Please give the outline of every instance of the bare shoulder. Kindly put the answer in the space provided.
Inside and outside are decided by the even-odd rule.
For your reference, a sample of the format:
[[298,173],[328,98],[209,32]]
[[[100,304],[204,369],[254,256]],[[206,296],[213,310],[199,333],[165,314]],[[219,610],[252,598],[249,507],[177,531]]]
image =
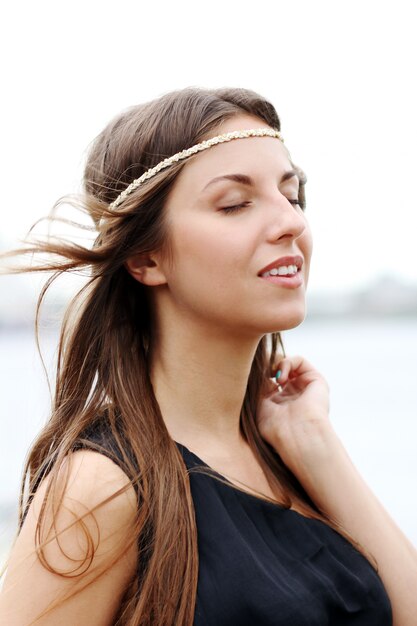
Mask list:
[[118,514],[125,512],[128,517],[137,512],[137,500],[135,491],[129,479],[119,466],[103,454],[90,450],[78,450],[67,457],[62,470],[68,473],[68,482],[66,493],[68,498],[72,497],[91,508],[123,488],[123,493],[106,503],[106,516],[113,510],[117,510]]
[[111,459],[94,451],[80,450],[68,456],[60,469],[57,484],[57,491],[53,498],[49,497],[44,511],[39,538],[44,545],[41,553],[36,548],[35,538],[45,496],[50,479],[46,477],[39,487],[32,501],[21,531],[11,553],[0,599],[0,625],[27,626],[40,614],[54,604],[60,603],[35,623],[40,626],[48,626],[52,624],[102,626],[113,623],[113,618],[130,581],[135,574],[137,563],[137,547],[135,541],[128,545],[125,539],[134,537],[134,527],[137,517],[137,496],[129,478]]

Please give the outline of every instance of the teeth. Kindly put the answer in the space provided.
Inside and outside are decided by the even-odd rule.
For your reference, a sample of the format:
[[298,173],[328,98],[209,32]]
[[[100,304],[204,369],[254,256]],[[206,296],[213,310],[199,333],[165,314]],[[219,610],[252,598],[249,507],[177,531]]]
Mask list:
[[273,268],[269,271],[262,274],[263,277],[270,276],[274,276],[278,275],[280,276],[289,275],[293,275],[297,273],[297,266],[295,265],[291,265],[287,266],[281,266],[278,268]]

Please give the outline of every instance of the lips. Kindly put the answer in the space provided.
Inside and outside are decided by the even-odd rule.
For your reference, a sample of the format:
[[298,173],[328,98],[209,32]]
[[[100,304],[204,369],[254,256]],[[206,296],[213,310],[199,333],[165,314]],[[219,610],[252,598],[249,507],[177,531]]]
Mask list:
[[258,272],[258,276],[260,276],[264,273],[269,271],[274,268],[277,268],[281,266],[295,265],[298,271],[300,271],[302,267],[303,263],[303,258],[299,255],[295,255],[293,256],[287,256],[281,257],[263,268]]

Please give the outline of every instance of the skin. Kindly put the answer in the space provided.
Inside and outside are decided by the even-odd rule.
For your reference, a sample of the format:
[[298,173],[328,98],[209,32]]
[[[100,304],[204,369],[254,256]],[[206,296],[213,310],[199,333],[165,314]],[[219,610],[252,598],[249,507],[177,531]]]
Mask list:
[[[252,137],[214,146],[187,161],[166,203],[171,254],[169,258],[158,252],[145,258],[139,255],[128,262],[128,269],[135,278],[150,287],[153,301],[156,339],[153,346],[151,378],[167,427],[172,437],[196,452],[203,451],[203,458],[238,475],[246,465],[249,452],[239,433],[239,418],[253,356],[260,338],[267,333],[292,328],[301,323],[305,315],[305,291],[308,279],[312,246],[311,232],[303,211],[288,201],[298,199],[298,179],[294,177],[280,184],[281,176],[292,167],[286,148],[278,139],[267,137]],[[287,255],[301,255],[304,260],[302,269],[303,283],[298,289],[289,289],[268,283],[258,276],[259,271],[273,261]],[[248,128],[269,128],[262,120],[241,114],[219,127],[219,133]],[[257,185],[252,189],[231,181],[216,183],[203,190],[214,177],[232,173],[242,173],[252,177]],[[227,214],[220,209],[246,201],[250,204],[238,212]]]
[[[149,287],[154,313],[155,339],[151,355],[151,379],[169,434],[221,473],[271,497],[265,477],[239,434],[239,415],[256,346],[263,334],[300,325],[305,316],[305,295],[312,247],[310,231],[302,210],[288,201],[298,196],[295,178],[280,185],[281,174],[292,168],[284,145],[277,139],[264,137],[238,140],[213,147],[188,160],[166,203],[171,256],[161,253],[131,257],[126,267],[133,277]],[[358,474],[329,421],[328,385],[319,372],[300,355],[279,361],[281,391],[267,378],[256,416],[260,433],[281,456],[322,511],[341,524],[350,536],[374,557],[393,608],[394,626],[414,626],[417,612],[417,553]],[[69,485],[57,523],[68,560],[55,540],[47,546],[50,561],[61,570],[69,572],[83,552],[84,536],[79,526],[67,527],[74,514],[89,510],[119,489],[127,488],[121,495],[96,509],[96,522],[89,516],[84,520],[94,538],[99,531],[101,539],[88,576],[80,579],[62,578],[46,570],[35,556],[34,533],[48,478],[39,487],[11,555],[0,599],[0,625],[25,626],[59,596],[69,594],[99,571],[109,571],[72,598],[37,622],[38,626],[110,626],[129,579],[136,574],[136,546],[132,546],[115,566],[112,562],[136,518],[137,497],[127,477],[110,459],[92,451],[77,451],[69,461]],[[259,271],[278,257],[295,254],[303,256],[303,286],[290,290],[266,282],[258,276]],[[203,196],[200,191],[214,176],[238,172],[252,176],[257,186],[250,190],[234,184],[213,185]],[[229,120],[217,132],[267,126],[260,120],[246,115]],[[227,215],[219,209],[245,200],[251,203],[241,211]]]
[[[49,564],[64,575],[58,575],[46,569],[37,557],[34,538],[36,527],[48,482],[48,477],[43,480],[35,495],[22,528],[9,557],[8,566],[0,596],[0,626],[31,626],[37,616],[47,612],[36,622],[36,626],[111,626],[125,589],[136,571],[137,557],[137,546],[133,545],[119,558],[127,536],[131,536],[137,513],[137,496],[129,480],[119,467],[108,458],[96,452],[81,450],[71,455],[63,469],[61,486],[68,470],[68,484],[61,507],[55,521],[59,540],[50,535],[45,551]],[[94,539],[96,551],[87,574],[76,576],[81,570],[74,571],[85,562],[86,544],[86,529]],[[73,521],[99,505],[93,514],[88,514],[83,520],[85,528]],[[127,487],[121,494],[102,505],[103,501]],[[66,599],[58,607],[46,612],[55,602]],[[52,519],[48,511],[46,528],[50,527]],[[95,580],[103,571],[107,572]]]
[[[307,284],[312,246],[310,230],[301,209],[290,204],[288,198],[298,197],[295,179],[280,185],[281,176],[291,165],[283,143],[273,138],[261,137],[234,141],[216,146],[189,159],[166,204],[172,258],[157,253],[146,257],[136,256],[129,261],[128,268],[134,278],[150,287],[155,316],[155,340],[151,357],[151,378],[164,420],[173,439],[184,444],[220,473],[271,496],[265,477],[239,434],[239,417],[251,364],[258,341],[265,333],[289,329],[301,323],[305,314],[305,288]],[[258,406],[257,425],[262,436],[278,452],[322,511],[341,524],[348,534],[376,560],[380,575],[391,601],[395,626],[413,626],[417,612],[417,552],[393,521],[357,472],[331,425],[329,418],[328,386],[322,375],[300,355],[279,361],[281,391],[270,381],[265,381],[265,393]],[[304,258],[302,287],[292,290],[268,284],[257,273],[276,258],[298,253]],[[213,177],[237,171],[255,178],[256,188],[249,190],[233,183],[210,186],[210,193],[202,194],[202,190]],[[243,114],[223,124],[216,134],[239,129],[267,126],[261,121]],[[251,203],[240,212],[224,215],[220,208],[245,201]]]

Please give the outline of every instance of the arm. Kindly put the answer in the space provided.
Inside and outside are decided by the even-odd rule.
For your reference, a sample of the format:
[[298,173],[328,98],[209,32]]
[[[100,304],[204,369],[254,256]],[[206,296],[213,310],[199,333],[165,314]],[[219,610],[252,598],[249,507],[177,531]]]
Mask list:
[[[41,484],[35,495],[22,528],[11,553],[0,599],[0,626],[29,626],[35,618],[56,601],[77,591],[73,596],[57,606],[36,622],[36,626],[74,626],[111,626],[124,592],[136,571],[137,549],[135,543],[121,558],[117,559],[126,536],[130,536],[137,511],[137,500],[134,488],[130,485],[128,489],[94,511],[94,518],[90,513],[82,521],[94,540],[96,550],[89,567],[79,568],[77,576],[65,577],[48,570],[41,562],[35,551],[35,534],[36,524],[48,481],[48,476]],[[65,530],[76,518],[95,506],[130,482],[121,469],[106,457],[96,452],[82,450],[74,453],[67,459],[68,481],[63,500],[56,517],[57,531],[64,531],[59,537],[59,545],[55,538],[44,549],[49,564],[58,571],[68,573],[81,565],[88,549],[82,524],[78,523]],[[47,513],[46,528],[50,527],[52,518]]]
[[417,612],[417,551],[396,525],[358,473],[328,420],[328,390],[326,382],[310,364],[300,357],[282,360],[279,367],[283,373],[279,380],[283,390],[268,389],[259,406],[258,425],[261,434],[280,455],[284,462],[296,476],[321,511],[341,525],[377,562],[378,571],[391,601],[395,626],[414,626]]

